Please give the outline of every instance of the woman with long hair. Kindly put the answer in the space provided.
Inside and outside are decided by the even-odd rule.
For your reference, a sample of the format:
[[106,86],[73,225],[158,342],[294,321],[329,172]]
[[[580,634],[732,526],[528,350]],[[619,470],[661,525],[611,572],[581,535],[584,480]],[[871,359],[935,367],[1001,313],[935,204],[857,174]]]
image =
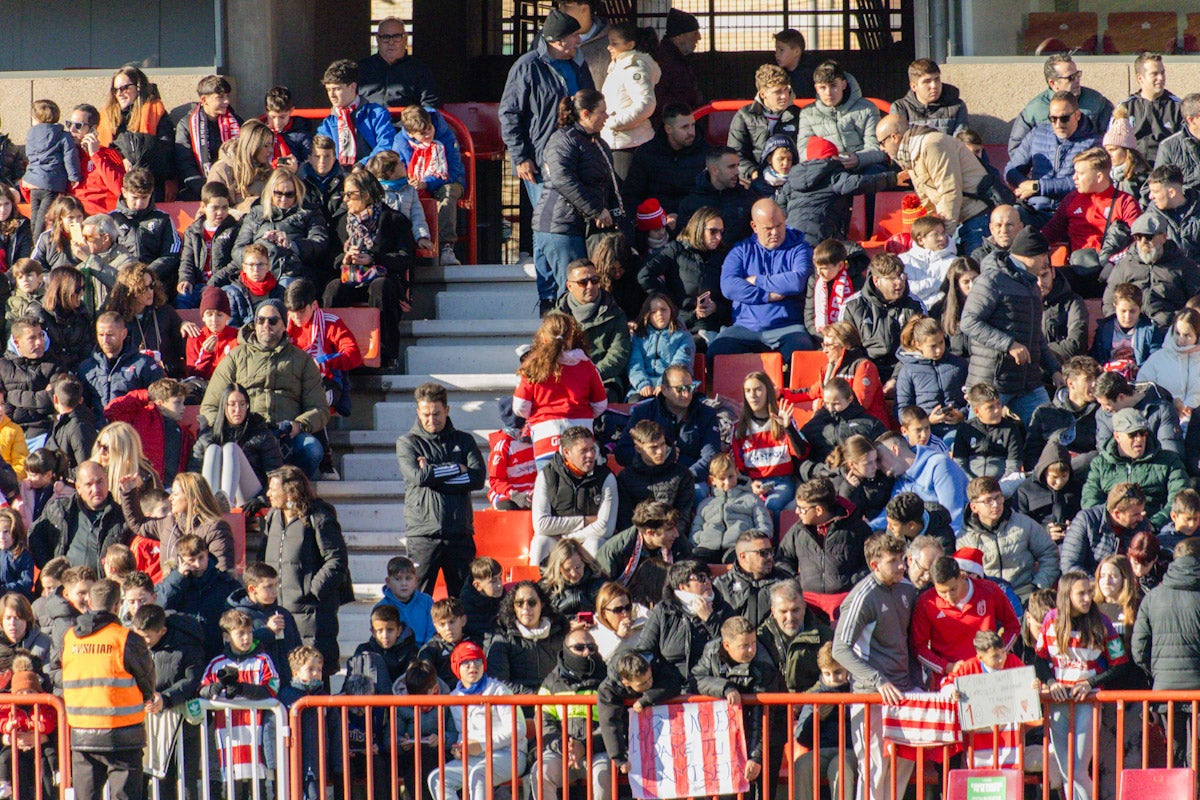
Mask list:
[[819,382],[805,390],[780,390],[780,396],[794,403],[809,401],[821,402],[825,384],[835,378],[842,378],[848,381],[856,397],[865,410],[890,429],[895,429],[896,425],[888,412],[883,393],[883,385],[876,366],[867,354],[858,330],[852,322],[838,321],[824,327],[821,332],[821,349],[827,360],[826,365]]
[[96,131],[100,146],[116,148],[131,167],[147,167],[155,176],[156,187],[155,200],[163,200],[163,186],[166,178],[171,177],[174,148],[174,132],[169,114],[156,89],[139,67],[127,65],[116,70],[111,79],[107,95],[99,113],[99,121]]
[[550,597],[540,584],[527,580],[518,583],[503,597],[496,620],[495,631],[487,647],[488,674],[509,684],[521,693],[536,694],[542,682],[557,664],[568,629],[567,621],[554,607]]
[[739,472],[750,480],[751,491],[762,499],[775,516],[793,503],[795,486],[795,463],[807,448],[792,420],[793,404],[785,399],[777,399],[775,385],[764,372],[752,372],[744,379],[742,408],[732,436],[732,452]]
[[542,572],[541,583],[549,596],[553,607],[566,618],[573,618],[581,612],[590,612],[595,603],[597,594],[606,580],[601,568],[581,542],[573,539],[562,538],[552,549]]
[[209,552],[220,570],[230,573],[235,567],[234,539],[229,523],[223,518],[223,514],[209,485],[201,475],[185,472],[176,476],[169,495],[170,513],[163,518],[150,518],[144,514],[136,498],[142,482],[138,474],[125,475],[119,484],[120,502],[127,525],[134,534],[160,542],[160,559],[164,574],[170,571],[171,563],[177,558],[176,549],[179,539],[186,535],[196,535],[205,540]]
[[[1038,658],[1038,675],[1046,685],[1054,704],[1050,709],[1050,749],[1060,774],[1065,777],[1073,772],[1074,780],[1070,796],[1075,800],[1089,800],[1094,795],[1090,764],[1095,750],[1092,728],[1093,705],[1084,701],[1093,690],[1120,680],[1130,663],[1122,641],[1111,623],[1094,602],[1094,591],[1089,574],[1072,569],[1059,578],[1055,608],[1046,615],[1036,647]],[[1069,740],[1073,734],[1073,752]]]
[[645,606],[635,603],[631,590],[615,581],[610,581],[603,584],[596,596],[594,615],[595,626],[591,630],[601,656],[607,661],[619,652],[632,648],[636,642],[641,627],[645,622],[649,609]]
[[599,137],[608,117],[604,95],[594,89],[583,89],[559,102],[556,130],[546,144],[542,156],[543,191],[535,210],[532,224],[535,268],[537,277],[540,311],[547,311],[566,288],[567,268],[572,261],[587,256],[586,240],[587,234],[614,228],[624,213],[609,146]]
[[279,604],[293,614],[301,637],[324,655],[324,676],[328,677],[338,670],[338,609],[349,588],[348,552],[342,530],[333,507],[319,498],[301,469],[288,464],[270,473],[267,491],[270,508],[263,524],[264,535],[258,558],[279,572]]
[[664,373],[669,367],[677,365],[691,367],[695,353],[694,340],[678,320],[678,309],[666,294],[654,291],[647,297],[634,321],[628,370],[630,389],[628,399],[631,403],[660,393]]
[[892,494],[894,479],[879,467],[875,443],[861,434],[854,434],[836,446],[826,459],[826,466],[835,471],[833,482],[838,495],[855,505],[856,513],[871,521],[884,511]]
[[[153,466],[144,454],[140,437],[132,426],[125,422],[113,422],[101,429],[93,446],[91,460],[97,463],[106,470],[110,488],[121,486],[123,477],[138,475],[141,479],[141,485],[161,488],[161,482]],[[120,503],[121,496],[118,492],[116,496]]]
[[248,503],[259,498],[268,481],[268,475],[283,466],[284,460],[277,438],[262,416],[250,411],[248,391],[238,383],[231,383],[225,390],[220,401],[221,412],[209,428],[200,433],[194,446],[188,468],[193,472],[200,471],[214,491],[223,493],[232,505],[246,509]]
[[29,549],[28,534],[25,521],[18,511],[9,507],[2,507],[0,511],[0,592],[18,592],[26,597],[33,597],[34,563],[33,556]]
[[677,238],[649,259],[638,273],[638,282],[645,291],[664,291],[681,310],[681,320],[698,339],[711,340],[724,326],[732,324],[732,305],[721,292],[720,283],[725,224],[717,209],[705,205],[695,212]]
[[19,212],[20,195],[16,188],[6,183],[0,183],[0,266],[6,271],[12,268],[17,260],[31,256],[33,244],[30,220]]
[[44,666],[50,662],[50,652],[53,646],[49,635],[41,630],[27,594],[16,592],[9,592],[0,597],[0,630],[3,634],[3,641],[11,647],[27,650]]
[[91,353],[94,346],[93,323],[83,303],[84,277],[80,271],[72,267],[56,267],[50,271],[41,305],[31,305],[26,314],[38,323],[49,339],[48,355],[63,368],[73,373]]
[[929,316],[939,320],[948,339],[950,352],[963,358],[970,358],[970,341],[961,329],[961,317],[966,298],[974,281],[980,275],[980,268],[977,262],[969,257],[960,257],[952,260],[940,290],[943,296],[930,310]]
[[635,318],[645,299],[646,293],[638,284],[636,276],[641,262],[625,234],[618,229],[597,235],[588,242],[589,257],[598,272],[601,288],[609,293],[629,319]]
[[657,47],[657,36],[652,28],[639,28],[632,22],[610,24],[608,31],[608,50],[611,59],[602,89],[610,115],[600,135],[611,149],[615,169],[619,178],[624,182],[633,158],[633,150],[654,138],[654,131],[650,119],[656,108],[655,86],[663,74],[650,53]]
[[84,259],[82,234],[79,229],[87,215],[82,204],[77,198],[70,195],[60,195],[51,202],[46,212],[43,230],[35,242],[31,257],[42,263],[44,269],[49,270],[62,266],[74,267]]
[[558,436],[570,427],[581,426],[591,430],[595,418],[600,416],[607,407],[607,395],[598,371],[587,355],[588,344],[583,329],[573,317],[552,311],[545,316],[534,338],[532,348],[517,371],[520,379],[513,396],[513,411],[528,422],[532,436],[535,459],[539,470],[547,465],[557,449]]
[[[120,314],[124,319],[137,351],[154,353],[168,376],[179,379],[185,378],[185,363],[186,345],[183,332],[185,324],[175,309],[167,303],[166,292],[157,274],[148,265],[136,263],[120,270],[106,304],[106,309]],[[190,329],[195,323],[185,323]],[[197,327],[193,334],[199,335]]]
[[267,178],[260,195],[243,218],[231,255],[231,263],[241,264],[245,247],[256,242],[267,246],[274,273],[284,286],[296,277],[309,277],[320,284],[328,273],[327,256],[329,241],[324,215],[319,211],[305,207],[306,185],[290,167],[277,167]]
[[242,211],[247,210],[251,201],[261,196],[267,181],[272,173],[272,160],[274,149],[274,135],[266,124],[254,119],[244,122],[232,149],[222,148],[222,155],[212,168],[208,176],[208,181],[224,184],[229,190],[231,205]]
[[1117,632],[1122,638],[1127,648],[1130,644],[1135,620],[1143,594],[1128,557],[1120,554],[1112,554],[1101,560],[1096,570],[1094,583],[1095,587],[1094,600],[1100,610],[1112,623]]

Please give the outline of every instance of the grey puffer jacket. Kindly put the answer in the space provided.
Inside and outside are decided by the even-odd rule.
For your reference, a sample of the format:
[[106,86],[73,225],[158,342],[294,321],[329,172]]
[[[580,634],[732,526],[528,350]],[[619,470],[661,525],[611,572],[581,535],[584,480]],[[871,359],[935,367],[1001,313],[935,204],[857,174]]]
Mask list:
[[[981,267],[982,273],[973,285],[964,305],[960,328],[970,339],[972,348],[968,371],[967,389],[979,383],[992,383],[1002,393],[1023,394],[1042,386],[1042,368],[1053,374],[1060,366],[1047,346],[1041,325],[1043,305],[1035,277],[1010,259],[1006,253],[996,253],[987,257]],[[1019,366],[1007,351],[1014,344],[1022,344],[1029,350],[1029,361]]]
[[1188,129],[1184,127],[1161,141],[1154,162],[1155,166],[1171,164],[1179,167],[1183,174],[1185,189],[1200,187],[1200,140],[1193,136]]
[[1175,559],[1168,568],[1161,584],[1146,595],[1139,608],[1132,636],[1131,655],[1135,663],[1151,677],[1154,691],[1171,690],[1191,690],[1200,688],[1200,626],[1200,559],[1193,556]]
[[714,488],[710,496],[701,502],[692,524],[691,537],[693,550],[701,550],[722,554],[734,546],[739,535],[746,530],[761,530],[769,533],[774,529],[770,513],[762,502],[746,488],[738,486],[726,492]]
[[874,131],[881,115],[879,109],[870,101],[864,98],[860,86],[853,75],[847,74],[847,87],[842,102],[831,108],[818,100],[800,111],[797,135],[798,147],[803,153],[809,137],[816,136],[826,139],[836,145],[841,154],[858,154],[860,167],[886,163],[889,157],[880,147]]
[[[428,433],[417,420],[408,434],[397,438],[396,451],[401,473],[406,485],[405,516],[406,535],[451,540],[470,539],[474,533],[471,493],[483,488],[486,477],[486,467],[472,434],[457,430],[449,420],[439,433]],[[421,467],[418,460],[423,456],[427,463]]]
[[[326,253],[329,246],[329,235],[323,214],[319,211],[298,206],[287,209],[272,208],[269,215],[260,201],[255,201],[243,219],[231,253],[231,263],[241,264],[246,246],[256,242],[264,245],[269,252],[273,271],[277,276],[309,277],[322,287],[325,278],[333,277],[327,267]],[[290,248],[279,247],[263,238],[268,231],[279,231],[285,234],[291,244]]]
[[1052,586],[1059,576],[1059,553],[1056,545],[1042,525],[1036,521],[1018,512],[1008,511],[994,527],[985,526],[968,506],[963,515],[963,528],[956,541],[959,547],[977,548],[983,551],[985,575],[1002,578],[1011,584],[1024,603],[1036,588],[1046,588]]
[[966,104],[962,101],[958,87],[943,83],[941,95],[931,104],[922,104],[911,89],[904,97],[892,103],[890,112],[897,115],[910,126],[924,126],[929,127],[949,136],[953,136],[968,125],[968,114]]
[[543,193],[534,214],[533,229],[539,232],[583,237],[586,233],[587,223],[609,209],[616,210],[619,204],[610,149],[598,134],[588,134],[577,124],[557,130],[547,142],[542,154]]

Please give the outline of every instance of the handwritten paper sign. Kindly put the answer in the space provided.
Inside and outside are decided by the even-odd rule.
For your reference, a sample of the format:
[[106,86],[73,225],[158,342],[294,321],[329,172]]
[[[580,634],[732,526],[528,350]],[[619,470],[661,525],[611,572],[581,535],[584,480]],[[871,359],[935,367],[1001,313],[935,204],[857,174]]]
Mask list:
[[629,711],[629,775],[633,796],[639,800],[650,800],[735,794],[748,791],[749,785],[745,778],[747,757],[740,706],[731,708],[724,699],[653,707],[639,714]]
[[955,683],[960,695],[960,720],[963,730],[989,729],[993,727],[1036,722],[1042,720],[1042,709],[1039,696],[1034,687],[1035,675],[1033,666],[975,675],[962,676]]

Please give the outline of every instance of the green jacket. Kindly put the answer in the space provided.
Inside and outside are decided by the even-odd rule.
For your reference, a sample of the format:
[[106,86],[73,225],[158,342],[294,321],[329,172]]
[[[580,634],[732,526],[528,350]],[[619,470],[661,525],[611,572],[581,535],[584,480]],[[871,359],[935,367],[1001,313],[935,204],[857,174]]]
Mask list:
[[[591,320],[586,322],[580,321],[590,343],[589,357],[594,363],[605,385],[610,402],[622,402],[626,395],[625,386],[631,347],[631,337],[626,316],[609,292],[602,292],[597,300],[598,310]],[[564,293],[559,299],[555,309],[569,316],[574,316],[570,306],[568,293]]]
[[239,331],[238,346],[229,352],[216,369],[205,393],[200,410],[201,416],[211,424],[223,410],[219,406],[222,395],[229,384],[235,382],[246,388],[249,394],[250,412],[259,413],[271,426],[283,421],[295,421],[307,432],[314,433],[323,429],[331,418],[320,371],[311,355],[292,344],[286,334],[274,348],[266,349],[257,342],[253,320]]
[[833,630],[810,609],[806,610],[803,629],[789,641],[770,616],[758,627],[758,641],[763,645],[781,673],[787,692],[804,692],[820,680],[820,669],[817,664],[817,655],[821,646],[833,639]]
[[1133,460],[1119,454],[1115,437],[1103,445],[1098,456],[1092,462],[1082,491],[1081,506],[1087,508],[1104,504],[1112,487],[1118,483],[1127,481],[1139,484],[1146,495],[1146,512],[1153,527],[1157,530],[1168,522],[1171,502],[1177,493],[1189,485],[1186,468],[1177,454],[1162,450],[1156,438],[1148,437],[1146,450],[1142,457]]

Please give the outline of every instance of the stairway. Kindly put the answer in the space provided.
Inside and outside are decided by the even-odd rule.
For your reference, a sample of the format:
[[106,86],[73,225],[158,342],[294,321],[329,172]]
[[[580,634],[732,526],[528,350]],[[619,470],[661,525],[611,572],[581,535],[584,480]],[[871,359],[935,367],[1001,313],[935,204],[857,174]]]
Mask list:
[[[404,489],[395,454],[395,440],[414,425],[416,406],[412,391],[423,382],[433,380],[448,387],[451,410],[450,419],[457,428],[472,431],[486,460],[488,435],[498,427],[497,399],[511,395],[516,383],[516,346],[529,342],[538,325],[533,263],[514,265],[476,265],[419,269],[414,293],[417,315],[430,317],[403,322],[405,375],[354,375],[354,410],[350,418],[340,419],[330,435],[342,480],[317,483],[318,495],[335,506],[349,550],[357,602],[343,606],[339,614],[341,655],[345,658],[370,635],[369,612],[379,598],[389,557],[404,554]],[[485,490],[475,494],[475,508],[487,507]]]

